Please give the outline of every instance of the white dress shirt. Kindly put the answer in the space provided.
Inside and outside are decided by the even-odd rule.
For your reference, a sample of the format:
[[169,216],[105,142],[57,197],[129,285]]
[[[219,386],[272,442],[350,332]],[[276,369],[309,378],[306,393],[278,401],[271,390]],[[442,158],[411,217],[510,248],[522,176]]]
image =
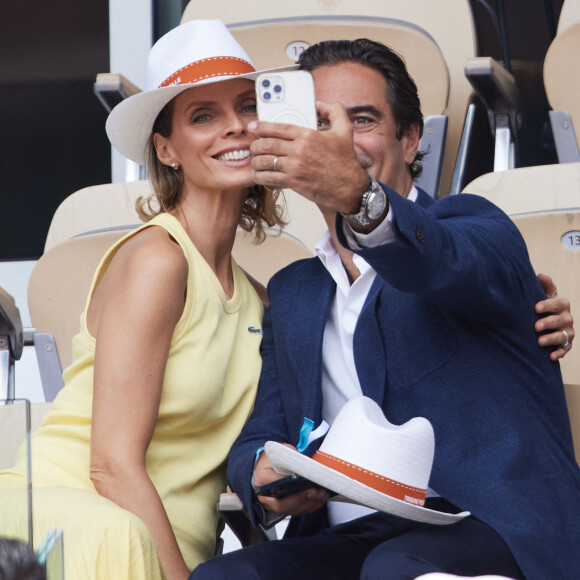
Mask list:
[[[315,248],[317,255],[336,283],[336,291],[329,312],[325,328],[323,341],[322,396],[322,417],[330,426],[340,409],[351,398],[363,395],[355,366],[353,347],[353,338],[356,324],[376,274],[370,265],[360,256],[354,255],[354,263],[361,274],[351,285],[339,255],[333,243],[329,232],[327,231]],[[375,246],[395,240],[392,225],[393,214],[391,207],[386,217],[378,227],[369,234],[358,234],[345,223],[344,232],[351,247],[359,248]],[[328,514],[331,525],[342,523],[376,511],[359,505],[330,501],[328,505]],[[414,185],[407,198],[412,201],[416,201],[418,193]]]

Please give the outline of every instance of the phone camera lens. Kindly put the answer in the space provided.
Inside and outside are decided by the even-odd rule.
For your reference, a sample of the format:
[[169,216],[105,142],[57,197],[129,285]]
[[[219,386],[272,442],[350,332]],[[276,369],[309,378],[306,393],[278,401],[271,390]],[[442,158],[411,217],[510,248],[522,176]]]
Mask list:
[[273,92],[279,93],[283,90],[282,89],[281,85],[275,85],[273,89],[275,91]]
[[262,86],[266,88],[270,86],[270,80],[266,79],[265,78],[262,82]]
[[270,100],[271,98],[271,94],[270,92],[266,92],[263,94],[263,98],[266,100]]

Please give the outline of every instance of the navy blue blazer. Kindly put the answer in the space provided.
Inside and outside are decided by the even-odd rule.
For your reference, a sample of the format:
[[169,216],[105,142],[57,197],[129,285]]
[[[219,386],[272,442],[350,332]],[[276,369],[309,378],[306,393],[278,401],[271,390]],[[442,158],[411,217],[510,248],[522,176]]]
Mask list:
[[[399,425],[416,416],[428,417],[434,427],[436,446],[430,486],[452,503],[490,525],[504,538],[527,579],[580,578],[580,471],[574,457],[568,416],[559,367],[537,343],[534,304],[545,296],[530,265],[525,244],[516,227],[503,212],[483,198],[464,194],[448,197],[434,203],[423,191],[415,204],[384,187],[394,212],[395,242],[357,252],[378,272],[360,315],[354,335],[355,363],[363,393],[379,403],[390,421]],[[264,318],[263,367],[254,412],[229,455],[228,480],[256,522],[263,516],[250,487],[256,451],[269,439],[297,445],[305,417],[318,426],[322,418],[321,369],[323,331],[336,284],[317,257],[292,264],[275,275],[268,286],[272,306]],[[325,509],[296,519],[288,529],[303,536],[326,524]],[[340,215],[336,225],[345,246]]]

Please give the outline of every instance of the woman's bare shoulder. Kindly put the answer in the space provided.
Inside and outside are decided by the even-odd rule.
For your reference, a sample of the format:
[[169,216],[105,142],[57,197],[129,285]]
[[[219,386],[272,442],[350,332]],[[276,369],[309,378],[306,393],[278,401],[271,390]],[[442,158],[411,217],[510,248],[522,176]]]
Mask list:
[[120,247],[112,261],[118,261],[118,266],[144,272],[147,275],[152,274],[174,276],[182,276],[187,274],[188,264],[182,249],[165,228],[153,226],[144,229],[130,238]]
[[105,294],[114,293],[118,295],[124,293],[150,301],[174,299],[183,297],[187,283],[188,265],[183,251],[166,230],[160,227],[153,226],[144,229],[128,239],[117,251],[113,257],[99,285]]
[[144,321],[143,313],[147,313],[148,320],[163,319],[174,325],[182,314],[187,284],[188,264],[181,248],[163,228],[153,226],[144,229],[128,239],[120,246],[112,258],[95,289],[88,312],[87,325],[91,334],[97,338],[103,314],[112,313],[113,318],[136,326]]

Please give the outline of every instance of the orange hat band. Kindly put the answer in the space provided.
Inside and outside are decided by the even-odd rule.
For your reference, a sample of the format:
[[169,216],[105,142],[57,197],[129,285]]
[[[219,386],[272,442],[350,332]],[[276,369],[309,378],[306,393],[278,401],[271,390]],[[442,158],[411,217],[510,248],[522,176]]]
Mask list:
[[350,463],[318,450],[311,459],[375,490],[395,498],[411,504],[422,506],[424,505],[426,496],[426,489],[409,486],[367,470]]
[[235,57],[221,56],[223,57],[214,57],[193,62],[181,68],[166,79],[159,86],[159,88],[176,85],[196,83],[207,78],[223,76],[235,76],[255,72],[254,67],[248,62],[242,59]]

